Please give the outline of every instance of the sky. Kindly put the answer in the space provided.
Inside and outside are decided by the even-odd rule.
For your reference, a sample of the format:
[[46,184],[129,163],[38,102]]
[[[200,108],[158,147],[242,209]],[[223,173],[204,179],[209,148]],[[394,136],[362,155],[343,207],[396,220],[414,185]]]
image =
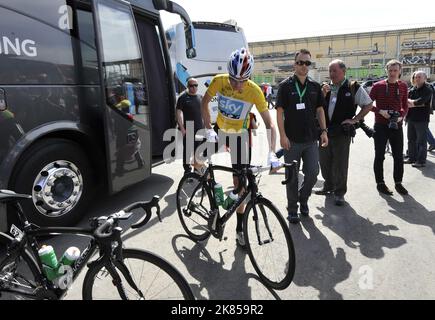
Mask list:
[[[232,19],[237,21],[238,25],[244,29],[248,42],[252,42],[337,34],[387,30],[429,26],[435,26],[435,0],[422,0],[418,1],[402,0],[359,0],[299,1],[281,0],[173,0],[186,9],[193,21],[207,21],[222,22]],[[162,12],[162,19],[165,27],[181,22],[178,16]]]

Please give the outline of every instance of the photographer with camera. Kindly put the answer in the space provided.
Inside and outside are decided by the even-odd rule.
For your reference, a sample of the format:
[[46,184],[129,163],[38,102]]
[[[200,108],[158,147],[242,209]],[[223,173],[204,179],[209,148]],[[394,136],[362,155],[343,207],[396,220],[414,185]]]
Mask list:
[[[328,131],[329,145],[325,148],[319,149],[321,172],[325,181],[323,189],[314,192],[319,195],[326,195],[333,192],[335,197],[335,204],[338,206],[343,206],[345,202],[344,197],[347,192],[347,186],[350,146],[351,140],[355,136],[357,127],[364,126],[363,119],[369,113],[372,108],[372,101],[366,91],[356,82],[352,82],[346,79],[346,66],[342,60],[335,60],[330,63],[329,68],[330,78],[332,83],[323,85],[322,90],[326,99],[325,112]],[[362,109],[358,115],[355,114],[359,105]]]
[[388,79],[379,82],[374,85],[370,94],[371,99],[376,102],[376,106],[372,109],[375,113],[375,152],[374,169],[378,191],[383,194],[390,195],[394,193],[385,185],[383,165],[385,158],[385,152],[386,146],[389,140],[391,146],[394,163],[394,174],[395,188],[398,193],[402,195],[407,195],[408,191],[403,187],[402,183],[404,172],[404,165],[403,150],[404,146],[403,125],[403,120],[408,112],[408,91],[407,84],[400,80],[402,65],[398,60],[390,60],[386,66],[386,71],[388,75]]
[[423,71],[416,71],[413,75],[411,81],[413,86],[409,93],[409,111],[406,118],[408,123],[408,151],[409,159],[404,163],[412,164],[413,167],[420,168],[425,167],[427,156],[427,140],[430,118],[431,107],[432,91],[429,84],[426,83],[427,79],[427,74]]

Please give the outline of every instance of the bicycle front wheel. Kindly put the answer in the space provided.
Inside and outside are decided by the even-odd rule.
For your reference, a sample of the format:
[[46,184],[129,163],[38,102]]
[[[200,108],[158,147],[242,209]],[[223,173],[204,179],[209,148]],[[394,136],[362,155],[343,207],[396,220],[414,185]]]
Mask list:
[[210,233],[208,227],[208,221],[212,207],[212,196],[208,187],[203,183],[202,178],[197,174],[191,173],[184,176],[180,182],[176,193],[177,209],[182,226],[191,239],[195,241],[204,241],[210,237]]
[[[127,281],[115,260],[114,263],[117,272],[121,278],[124,291],[129,300],[194,300],[193,294],[186,280],[173,266],[163,259],[149,252],[140,250],[128,249],[123,249],[123,261],[129,272],[136,286],[139,288],[140,292],[132,288]],[[106,269],[104,263],[100,263],[90,268],[85,277],[83,285],[83,300],[116,300],[121,298],[119,293],[110,274]]]
[[276,207],[269,201],[263,198],[258,198],[255,204],[251,201],[248,205],[245,211],[244,224],[244,235],[249,257],[257,273],[264,284],[273,289],[278,290],[282,290],[288,287],[293,279],[295,268],[295,255],[293,242],[286,222]]

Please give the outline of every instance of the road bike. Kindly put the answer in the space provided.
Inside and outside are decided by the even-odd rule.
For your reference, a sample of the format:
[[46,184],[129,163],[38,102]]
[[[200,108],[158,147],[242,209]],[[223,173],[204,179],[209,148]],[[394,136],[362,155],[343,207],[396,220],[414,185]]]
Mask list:
[[[62,299],[85,266],[89,267],[83,281],[82,294],[84,300],[106,299],[171,300],[185,299],[193,300],[194,296],[186,280],[170,263],[150,252],[142,250],[124,248],[121,236],[123,230],[119,225],[120,221],[125,221],[131,218],[135,209],[141,209],[145,211],[145,217],[130,228],[137,229],[146,225],[150,220],[154,208],[160,221],[159,197],[154,197],[152,201],[135,203],[114,214],[90,219],[90,227],[86,229],[57,227],[43,228],[29,222],[19,202],[29,200],[31,196],[18,194],[4,189],[0,193],[0,202],[8,204],[15,208],[21,228],[12,225],[10,231],[11,235],[0,233],[0,297],[7,299],[38,299],[55,300]],[[46,240],[48,236],[65,234],[90,237],[89,244],[70,268],[62,266],[59,270],[60,276],[54,281],[50,281],[44,271],[44,267],[38,254],[42,238]],[[98,251],[100,257],[89,262]]]
[[[180,182],[177,191],[177,210],[182,226],[191,239],[195,241],[206,241],[211,235],[221,241],[226,239],[224,233],[226,224],[236,211],[238,207],[249,198],[244,214],[243,225],[245,245],[253,266],[263,283],[276,290],[282,290],[288,287],[292,281],[295,270],[295,253],[292,238],[286,221],[275,206],[259,192],[258,186],[262,171],[262,167],[248,167],[240,170],[214,165],[210,162],[208,167],[202,175],[195,173],[186,174]],[[231,173],[240,180],[238,187],[234,194],[243,193],[237,201],[221,216],[219,207],[216,201],[215,188],[216,184],[215,177],[215,171]],[[282,183],[287,185],[297,173],[297,162],[283,165],[288,171],[288,179]]]

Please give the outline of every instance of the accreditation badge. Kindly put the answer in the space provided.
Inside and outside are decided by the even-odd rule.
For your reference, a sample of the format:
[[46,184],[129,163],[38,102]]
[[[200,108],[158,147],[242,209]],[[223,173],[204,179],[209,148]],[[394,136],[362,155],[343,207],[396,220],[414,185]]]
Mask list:
[[303,110],[307,109],[306,108],[305,103],[300,103],[296,105],[298,111]]

